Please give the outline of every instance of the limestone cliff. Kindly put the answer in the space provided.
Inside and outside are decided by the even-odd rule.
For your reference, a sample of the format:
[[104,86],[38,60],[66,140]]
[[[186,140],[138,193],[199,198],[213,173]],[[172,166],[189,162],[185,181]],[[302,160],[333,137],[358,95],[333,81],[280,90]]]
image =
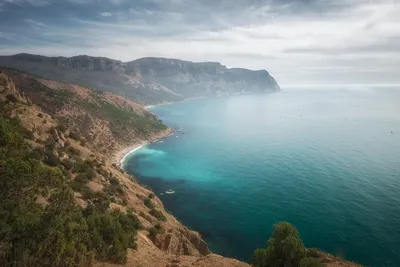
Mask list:
[[234,68],[228,68],[216,62],[202,62],[198,63],[174,59],[160,58],[143,58],[129,62],[125,62],[101,57],[77,56],[69,58],[61,57],[48,57],[26,54],[19,54],[12,56],[0,56],[0,66],[10,67],[31,73],[50,80],[57,80],[93,88],[123,96],[145,104],[154,104],[178,101],[188,98],[207,96],[226,95],[245,93],[275,92],[280,90],[279,86],[273,77],[265,70],[254,71],[246,69]]

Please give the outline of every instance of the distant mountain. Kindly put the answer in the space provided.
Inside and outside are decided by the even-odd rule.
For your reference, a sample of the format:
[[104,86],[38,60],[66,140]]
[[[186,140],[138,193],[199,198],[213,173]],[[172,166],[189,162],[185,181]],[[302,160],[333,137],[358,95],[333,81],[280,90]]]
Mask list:
[[266,70],[254,71],[246,69],[234,68],[230,69],[216,62],[209,62],[197,63],[175,59],[157,58],[143,58],[129,62],[124,62],[117,60],[102,57],[78,56],[68,58],[64,57],[49,57],[27,54],[19,54],[10,56],[0,56],[0,66],[21,70],[46,79],[57,80],[114,93],[135,100],[144,104],[155,104],[167,102],[172,102],[194,97],[224,95],[243,93],[276,92],[281,89],[275,80]]

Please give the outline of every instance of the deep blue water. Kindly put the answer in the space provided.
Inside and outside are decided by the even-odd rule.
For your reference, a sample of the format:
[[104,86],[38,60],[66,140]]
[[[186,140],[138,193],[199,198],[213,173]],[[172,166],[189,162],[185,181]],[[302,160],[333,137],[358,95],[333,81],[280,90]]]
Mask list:
[[[288,88],[279,93],[264,95],[250,95],[192,100],[175,104],[155,107],[151,110],[171,127],[184,127],[184,134],[178,132],[163,142],[150,145],[129,156],[125,164],[126,170],[137,176],[140,182],[149,185],[162,200],[166,208],[187,226],[201,233],[213,252],[243,260],[250,261],[254,249],[264,246],[272,231],[273,224],[280,221],[288,221],[297,227],[307,247],[315,247],[369,266],[400,266],[400,90],[396,88],[367,88],[356,87],[337,89],[327,88],[319,90]],[[170,188],[176,191],[174,195],[159,195]]]

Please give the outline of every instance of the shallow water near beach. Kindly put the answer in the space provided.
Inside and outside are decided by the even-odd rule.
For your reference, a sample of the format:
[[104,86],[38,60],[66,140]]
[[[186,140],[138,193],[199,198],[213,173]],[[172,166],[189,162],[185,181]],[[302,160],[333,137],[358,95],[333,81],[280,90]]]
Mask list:
[[[368,266],[400,266],[400,89],[396,88],[343,87],[310,89],[284,88],[282,92],[264,95],[250,95],[193,100],[175,104],[154,107],[150,110],[158,115],[169,126],[176,128],[183,127],[183,132],[177,132],[163,141],[146,146],[127,157],[125,169],[136,176],[140,182],[149,185],[163,202],[166,208],[188,227],[201,233],[213,252],[227,256],[249,261],[255,248],[264,246],[272,231],[273,224],[280,221],[288,221],[297,227],[306,246],[318,248]],[[176,194],[160,195],[169,189],[173,189]]]

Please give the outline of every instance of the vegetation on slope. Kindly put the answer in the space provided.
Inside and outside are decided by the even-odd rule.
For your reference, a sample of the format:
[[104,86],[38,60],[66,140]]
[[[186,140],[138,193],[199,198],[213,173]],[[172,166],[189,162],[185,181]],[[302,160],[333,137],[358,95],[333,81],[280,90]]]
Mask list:
[[[108,204],[99,205],[95,196],[84,209],[76,203],[71,185],[77,180],[71,181],[70,172],[57,155],[63,154],[58,150],[49,141],[43,150],[34,147],[24,139],[28,137],[27,130],[22,127],[17,119],[10,116],[18,103],[9,102],[0,102],[0,237],[0,266],[89,266],[95,260],[122,263],[126,262],[127,248],[135,248],[136,230],[143,228],[137,217],[131,212],[123,213],[117,210],[109,211]],[[76,157],[69,165],[78,173],[84,173],[89,180],[93,175],[93,171]]]
[[83,140],[89,145],[91,149],[109,153],[119,149],[118,144],[125,146],[131,145],[135,142],[148,139],[168,129],[156,116],[149,112],[142,106],[119,96],[84,87],[47,80],[40,80],[15,70],[5,69],[4,72],[11,77],[15,84],[24,95],[29,98],[32,103],[37,105],[45,112],[63,122],[63,127],[69,130],[68,135],[79,141]]

